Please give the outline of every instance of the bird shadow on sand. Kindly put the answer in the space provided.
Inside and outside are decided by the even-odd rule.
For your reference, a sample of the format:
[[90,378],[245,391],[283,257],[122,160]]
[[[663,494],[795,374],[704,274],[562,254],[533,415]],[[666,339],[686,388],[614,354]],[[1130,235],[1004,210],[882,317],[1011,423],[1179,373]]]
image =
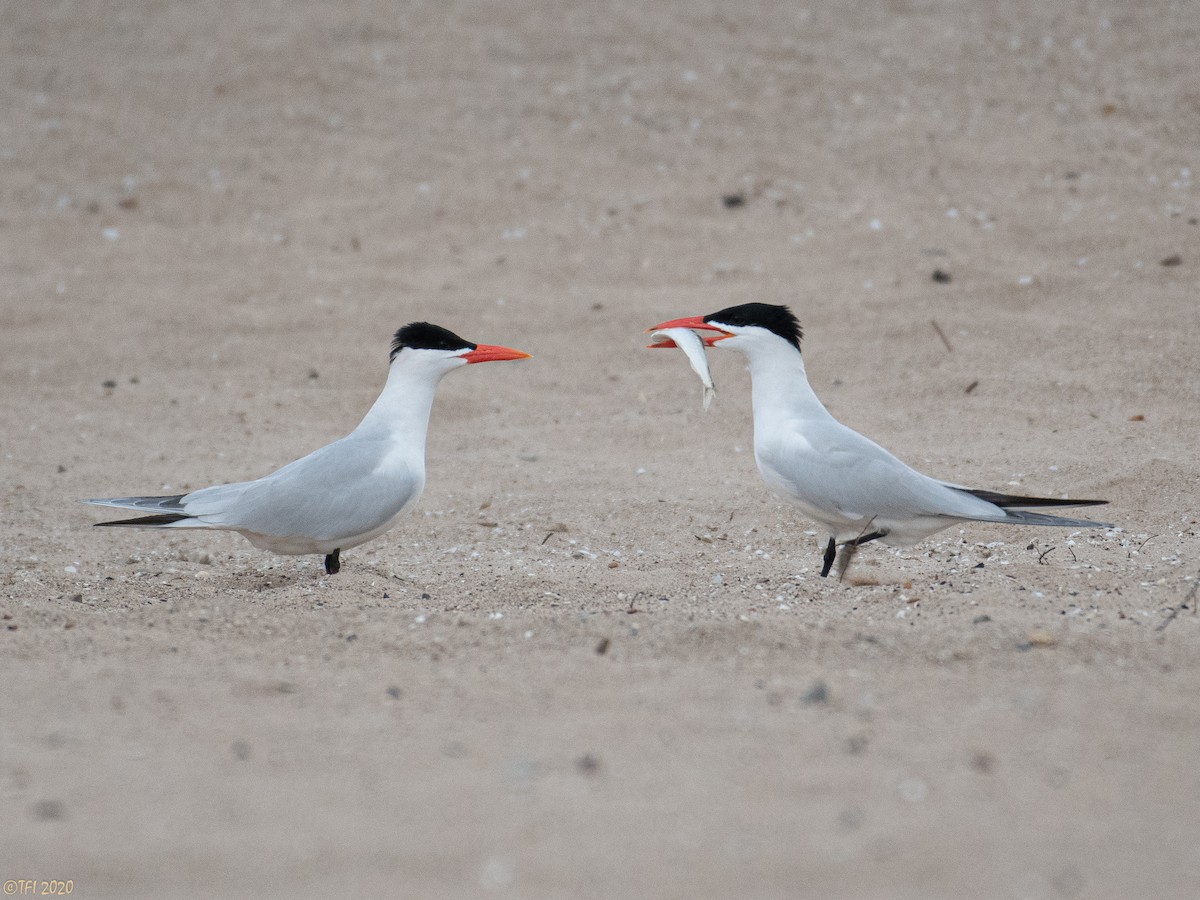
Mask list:
[[214,590],[245,594],[256,594],[300,588],[308,592],[315,590],[324,592],[337,588],[348,588],[354,586],[358,580],[355,575],[365,576],[383,583],[382,587],[386,592],[388,584],[401,586],[410,584],[407,579],[382,566],[378,567],[363,563],[352,572],[333,575],[327,574],[320,565],[283,564],[269,567],[252,567],[238,568],[237,562],[230,562],[227,571],[213,571],[208,582]]
[[258,593],[298,587],[316,587],[329,577],[318,567],[300,567],[290,570],[282,568],[231,570],[218,573],[214,572],[210,584],[218,590],[246,593]]

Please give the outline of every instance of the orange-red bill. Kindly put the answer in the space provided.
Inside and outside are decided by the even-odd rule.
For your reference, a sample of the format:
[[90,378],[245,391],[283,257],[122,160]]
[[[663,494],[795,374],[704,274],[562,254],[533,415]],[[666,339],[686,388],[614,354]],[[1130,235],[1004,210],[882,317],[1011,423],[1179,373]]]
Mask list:
[[[718,341],[722,340],[732,335],[715,326],[705,322],[701,316],[681,318],[662,323],[646,330],[646,334],[671,328],[684,328],[698,330],[719,332],[717,336],[705,335],[699,335],[705,345],[711,347]],[[668,339],[648,345],[648,349],[665,349],[677,347],[674,341]]]
[[[726,337],[734,337],[730,333],[707,323],[702,316],[691,316],[681,319],[673,319],[645,330],[647,335],[654,331],[660,331],[670,328],[688,328],[700,331],[718,331],[719,335],[696,335],[704,342],[704,346],[711,347],[718,341],[724,341]],[[678,346],[674,341],[667,340],[656,343],[647,344],[647,348],[652,350],[667,349]]]
[[495,345],[477,344],[475,349],[462,356],[470,364],[494,361],[500,361],[530,358],[530,354],[514,349]]

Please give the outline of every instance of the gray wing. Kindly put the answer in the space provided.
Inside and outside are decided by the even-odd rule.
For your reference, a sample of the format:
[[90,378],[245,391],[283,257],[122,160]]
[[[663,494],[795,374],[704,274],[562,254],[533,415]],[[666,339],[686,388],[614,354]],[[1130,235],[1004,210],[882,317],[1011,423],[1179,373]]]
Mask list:
[[277,537],[301,536],[318,540],[334,540],[363,534],[383,525],[419,496],[424,482],[423,468],[414,471],[412,465],[389,455],[387,442],[360,438],[339,440],[259,480],[204,488],[181,498],[182,512],[214,527],[226,528]]
[[833,517],[856,521],[900,521],[916,517],[941,516],[967,519],[1004,520],[1005,512],[992,504],[963,491],[956,490],[909,467],[881,446],[832,419],[806,431],[780,431],[763,446],[755,442],[760,465],[768,469],[785,490],[811,507]]
[[95,505],[116,508],[144,511],[154,513],[182,513],[183,508],[180,504],[185,495],[172,495],[168,496],[154,496],[88,499],[83,502]]
[[872,521],[891,530],[897,540],[910,540],[939,529],[936,520],[969,520],[1015,524],[1083,528],[1112,526],[1106,523],[1048,515],[1021,507],[1039,508],[1100,505],[1106,501],[1022,497],[983,490],[974,490],[940,481],[916,471],[876,443],[833,420],[805,434],[782,435],[772,454],[773,474],[802,504],[836,519],[865,523]]

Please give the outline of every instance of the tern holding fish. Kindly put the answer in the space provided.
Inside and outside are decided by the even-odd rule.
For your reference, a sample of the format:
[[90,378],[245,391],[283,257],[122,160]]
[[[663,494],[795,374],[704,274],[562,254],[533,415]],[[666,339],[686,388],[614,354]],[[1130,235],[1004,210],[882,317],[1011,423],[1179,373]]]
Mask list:
[[679,328],[704,332],[703,345],[736,350],[745,354],[751,373],[755,456],[761,476],[767,485],[829,531],[820,574],[827,577],[841,545],[846,551],[845,562],[857,546],[876,540],[890,545],[909,546],[955,523],[973,521],[1076,528],[1111,528],[1105,523],[1047,515],[1030,509],[1101,505],[1108,501],[1025,497],[963,487],[931,478],[915,470],[872,441],[837,421],[826,409],[809,385],[800,348],[802,333],[798,320],[786,306],[750,302],[707,315],[670,320],[647,330],[671,337],[651,347],[689,346],[676,338]]

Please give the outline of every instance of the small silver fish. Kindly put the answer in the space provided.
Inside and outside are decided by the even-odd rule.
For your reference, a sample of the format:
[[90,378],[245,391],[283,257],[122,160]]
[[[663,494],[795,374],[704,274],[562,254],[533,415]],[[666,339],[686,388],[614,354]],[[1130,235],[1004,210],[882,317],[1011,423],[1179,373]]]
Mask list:
[[703,384],[703,409],[707,411],[716,392],[709,369],[703,341],[693,330],[686,328],[669,328],[654,332],[651,339],[672,343],[684,352],[691,366]]

